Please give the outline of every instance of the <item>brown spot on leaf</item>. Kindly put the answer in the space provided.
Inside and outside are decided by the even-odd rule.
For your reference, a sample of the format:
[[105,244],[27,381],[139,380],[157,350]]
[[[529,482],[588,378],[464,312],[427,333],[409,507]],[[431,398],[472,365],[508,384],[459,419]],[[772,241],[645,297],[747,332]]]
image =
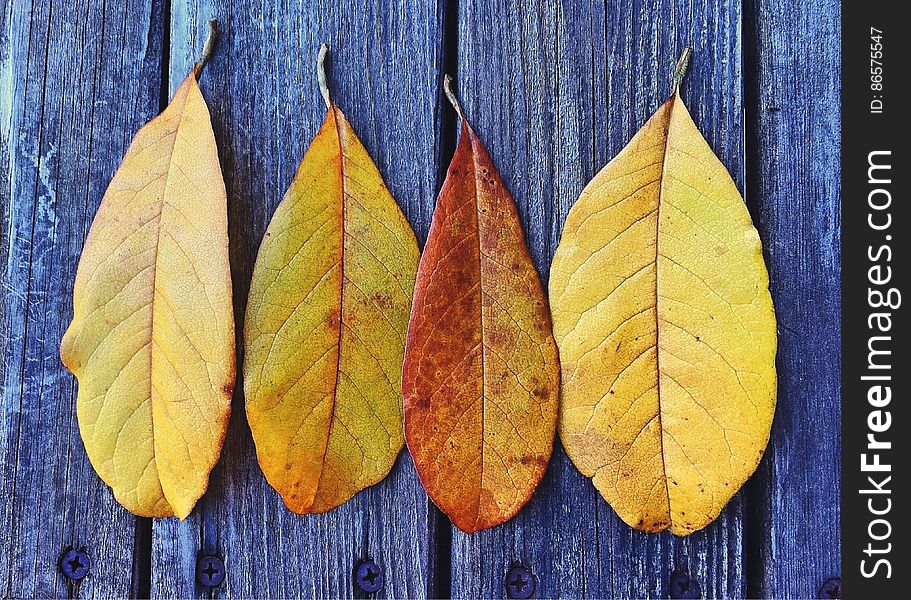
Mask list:
[[528,465],[532,465],[541,467],[546,465],[547,461],[545,457],[538,455],[525,455],[520,458],[521,464],[528,466]]
[[388,310],[393,307],[393,303],[391,297],[387,294],[377,293],[372,296],[372,300],[375,305],[379,308],[384,311]]

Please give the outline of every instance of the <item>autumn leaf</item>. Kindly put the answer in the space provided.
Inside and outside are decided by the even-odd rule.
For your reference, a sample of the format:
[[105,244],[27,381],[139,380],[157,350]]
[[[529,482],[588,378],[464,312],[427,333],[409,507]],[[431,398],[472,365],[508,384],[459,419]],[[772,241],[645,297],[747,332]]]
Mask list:
[[325,121],[307,151],[287,193],[274,214],[258,254],[251,285],[244,332],[246,350],[244,379],[247,414],[263,473],[291,510],[298,513],[321,513],[341,505],[359,491],[384,479],[403,445],[401,374],[405,336],[419,255],[415,237],[377,169],[341,111],[330,101],[323,63],[327,48],[322,46],[319,59],[319,80],[328,110]]
[[554,330],[562,361],[561,439],[570,457],[627,524],[648,531],[670,530],[684,536],[709,524],[757,466],[767,443],[776,400],[776,323],[759,236],[732,179],[696,127],[677,91],[687,62],[685,57],[676,71],[674,93],[612,161],[585,188],[570,212],[551,268],[550,293]]
[[214,41],[214,22],[204,57],[180,85],[166,110],[139,130],[103,198],[85,244],[76,275],[73,320],[61,342],[61,359],[78,378],[77,419],[89,459],[102,479],[112,487],[116,499],[134,514],[150,517],[187,516],[207,488],[209,474],[218,459],[229,416],[235,375],[234,330],[228,251],[226,194],[208,109],[196,82]]
[[423,485],[432,499],[465,533],[488,528],[510,519],[527,502],[542,477],[551,453],[556,423],[559,383],[557,351],[552,335],[546,299],[529,254],[513,200],[478,137],[468,124],[446,78],[446,90],[462,121],[461,138],[438,199],[427,243],[420,263],[406,347],[403,373],[406,439]]

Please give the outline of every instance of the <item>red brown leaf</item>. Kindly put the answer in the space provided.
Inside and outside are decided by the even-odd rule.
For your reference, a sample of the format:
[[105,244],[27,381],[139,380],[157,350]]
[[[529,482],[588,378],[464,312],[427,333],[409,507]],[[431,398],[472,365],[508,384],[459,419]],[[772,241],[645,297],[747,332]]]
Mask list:
[[513,517],[529,499],[543,475],[551,453],[557,418],[559,367],[546,298],[529,253],[514,202],[480,140],[462,116],[461,138],[439,197],[418,274],[406,345],[403,373],[406,440],[424,486],[431,498],[462,531],[471,532],[495,526]]

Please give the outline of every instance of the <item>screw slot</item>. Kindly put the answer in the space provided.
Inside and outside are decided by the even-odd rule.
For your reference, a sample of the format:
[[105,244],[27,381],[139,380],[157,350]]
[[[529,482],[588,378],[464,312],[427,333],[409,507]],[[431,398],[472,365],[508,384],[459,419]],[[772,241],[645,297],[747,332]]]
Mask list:
[[88,573],[91,567],[91,559],[88,554],[84,549],[78,549],[70,548],[61,555],[58,565],[63,574],[70,580],[77,581],[85,577]]
[[517,600],[525,600],[532,597],[536,589],[536,578],[529,568],[519,565],[514,565],[506,572],[505,583],[506,591],[509,598]]
[[357,564],[354,571],[354,577],[356,586],[363,592],[372,594],[377,592],[384,586],[384,579],[382,569],[374,561],[367,559]]
[[197,559],[196,577],[199,584],[206,587],[216,587],[224,581],[226,573],[224,562],[220,557],[212,555],[203,555]]
[[698,599],[702,598],[701,587],[698,581],[691,576],[689,569],[684,567],[676,570],[671,574],[669,596],[673,599]]
[[823,599],[842,599],[841,581],[840,577],[831,577],[824,582],[819,590],[818,596]]

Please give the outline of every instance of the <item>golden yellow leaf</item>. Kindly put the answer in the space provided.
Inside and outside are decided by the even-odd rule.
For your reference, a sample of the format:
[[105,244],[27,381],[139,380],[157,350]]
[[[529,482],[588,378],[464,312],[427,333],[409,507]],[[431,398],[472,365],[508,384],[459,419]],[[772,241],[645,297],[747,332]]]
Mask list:
[[550,293],[553,323],[562,363],[561,439],[574,464],[588,477],[625,522],[640,529],[685,535],[708,525],[756,468],[767,443],[776,400],[776,324],[759,237],[732,179],[699,132],[676,91],[612,161],[585,188],[570,212],[551,268]]
[[247,414],[262,470],[270,484],[281,494],[287,507],[297,513],[325,512],[343,503],[359,491],[384,479],[403,445],[401,374],[405,336],[419,255],[415,237],[377,169],[341,111],[329,100],[322,64],[325,46],[320,55],[320,80],[329,113],[307,151],[284,199],[276,210],[259,251],[251,285],[244,331],[245,344],[244,379]]
[[226,195],[208,110],[197,84],[197,68],[179,86],[168,108],[138,131],[104,196],[83,249],[74,286],[74,317],[61,343],[61,360],[78,378],[77,416],[87,453],[99,476],[112,488],[117,500],[133,513],[147,517],[187,516],[207,488],[209,473],[218,459],[227,424],[235,375],[234,330],[228,251]]

